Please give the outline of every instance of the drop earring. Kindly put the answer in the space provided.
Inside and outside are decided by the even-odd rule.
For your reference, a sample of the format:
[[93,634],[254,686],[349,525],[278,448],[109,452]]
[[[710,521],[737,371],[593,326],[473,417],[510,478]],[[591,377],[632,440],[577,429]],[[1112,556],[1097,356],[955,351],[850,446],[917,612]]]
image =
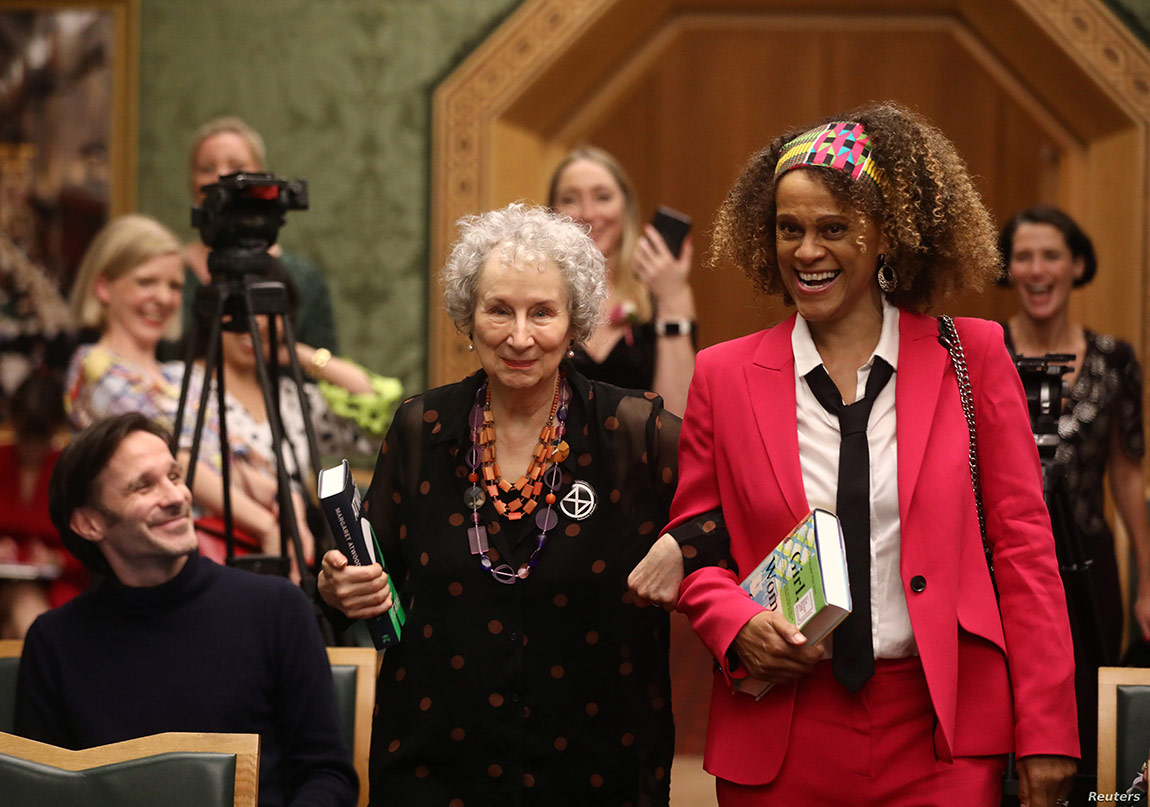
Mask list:
[[572,341],[569,345],[566,354],[567,358],[571,359],[575,357],[574,342]]
[[888,295],[894,292],[897,288],[897,277],[895,271],[886,261],[885,253],[878,256],[877,280],[881,290]]

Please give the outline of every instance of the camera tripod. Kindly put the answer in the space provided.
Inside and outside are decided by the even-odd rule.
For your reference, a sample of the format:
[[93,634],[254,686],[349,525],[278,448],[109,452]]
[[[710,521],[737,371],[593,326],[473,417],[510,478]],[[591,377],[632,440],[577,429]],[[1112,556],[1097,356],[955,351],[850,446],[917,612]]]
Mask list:
[[[202,383],[192,440],[187,479],[188,486],[192,487],[214,372],[222,463],[224,533],[228,564],[257,571],[286,575],[290,572],[288,541],[293,549],[302,587],[311,594],[315,583],[307,566],[291,496],[292,486],[284,462],[284,434],[280,403],[277,320],[282,324],[291,377],[295,383],[306,432],[313,475],[318,476],[318,450],[295,345],[294,330],[288,311],[288,299],[284,283],[274,281],[253,282],[253,274],[226,275],[213,270],[212,282],[198,290],[195,302],[195,321],[188,343],[186,365],[175,420],[173,441],[178,445],[190,386],[191,372],[199,330],[209,322]],[[237,556],[231,492],[231,473],[226,416],[225,372],[222,360],[222,331],[226,330],[251,334],[258,380],[263,396],[276,459],[278,515],[280,524],[281,552],[279,556],[262,554]],[[265,355],[256,316],[269,316],[268,351]],[[266,254],[254,257],[270,261],[276,259]],[[209,254],[210,268],[217,254]]]
[[1069,508],[1070,495],[1064,469],[1052,459],[1042,461],[1044,492],[1051,518],[1057,556],[1066,597],[1075,659],[1075,685],[1080,736],[1083,740],[1078,778],[1096,776],[1097,755],[1094,743],[1097,733],[1098,667],[1116,663],[1118,648],[1106,648],[1101,618],[1096,601],[1092,569],[1093,561],[1087,557],[1082,545],[1081,536]]
[[[1069,372],[1075,357],[1069,354],[1047,354],[1042,357],[1015,357],[1015,363],[1026,391],[1032,430],[1040,458],[1044,501],[1049,512],[1060,574],[1066,598],[1075,662],[1075,687],[1082,756],[1072,795],[1072,803],[1084,803],[1096,780],[1097,692],[1097,667],[1113,662],[1117,649],[1105,647],[1092,576],[1092,562],[1084,550],[1081,536],[1069,507],[1070,493],[1064,467],[1054,460],[1060,440],[1058,427],[1063,398],[1068,394],[1061,376]],[[1011,753],[1003,783],[1003,806],[1017,805],[1018,780]]]

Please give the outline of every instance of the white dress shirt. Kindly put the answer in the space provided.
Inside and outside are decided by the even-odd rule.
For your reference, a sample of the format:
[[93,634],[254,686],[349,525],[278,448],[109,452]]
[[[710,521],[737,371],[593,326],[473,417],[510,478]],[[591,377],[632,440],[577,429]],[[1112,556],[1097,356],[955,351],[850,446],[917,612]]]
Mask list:
[[[896,371],[878,395],[869,416],[867,427],[870,467],[870,589],[873,647],[876,658],[901,658],[916,655],[917,651],[900,574],[900,520],[898,503],[895,392],[897,379],[899,338],[899,310],[882,299],[883,322],[879,341],[870,359],[857,370],[856,399],[861,401],[876,354]],[[822,363],[806,321],[799,315],[791,336],[794,356],[799,454],[803,484],[809,506],[836,512],[838,470],[841,436],[838,417],[823,408],[808,385],[805,375]],[[823,657],[830,657],[830,647]]]

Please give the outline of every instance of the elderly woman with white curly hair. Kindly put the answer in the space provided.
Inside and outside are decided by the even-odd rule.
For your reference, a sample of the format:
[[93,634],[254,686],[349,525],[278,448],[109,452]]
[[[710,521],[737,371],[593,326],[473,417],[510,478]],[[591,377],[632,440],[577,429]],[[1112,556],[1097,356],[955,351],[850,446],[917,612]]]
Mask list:
[[[467,334],[483,369],[462,381],[411,398],[396,413],[364,504],[407,614],[403,641],[384,656],[378,687],[370,773],[372,802],[404,805],[523,804],[667,805],[673,747],[668,668],[668,615],[660,608],[641,608],[627,591],[627,575],[653,544],[666,517],[677,479],[678,418],[664,411],[659,396],[587,381],[565,359],[594,331],[605,292],[604,259],[581,226],[541,208],[516,204],[459,222],[461,233],[443,272],[446,308],[461,332]],[[319,589],[326,603],[352,619],[376,616],[393,605],[381,567],[351,567],[338,551],[325,556]]]

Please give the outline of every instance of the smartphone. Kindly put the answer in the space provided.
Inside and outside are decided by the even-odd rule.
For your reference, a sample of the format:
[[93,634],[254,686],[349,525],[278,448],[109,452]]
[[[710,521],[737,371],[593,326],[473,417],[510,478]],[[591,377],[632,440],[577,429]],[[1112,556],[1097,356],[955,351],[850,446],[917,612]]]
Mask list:
[[660,206],[656,211],[651,222],[653,227],[660,233],[673,256],[678,258],[681,252],[683,241],[691,229],[692,220],[690,216],[665,206]]

